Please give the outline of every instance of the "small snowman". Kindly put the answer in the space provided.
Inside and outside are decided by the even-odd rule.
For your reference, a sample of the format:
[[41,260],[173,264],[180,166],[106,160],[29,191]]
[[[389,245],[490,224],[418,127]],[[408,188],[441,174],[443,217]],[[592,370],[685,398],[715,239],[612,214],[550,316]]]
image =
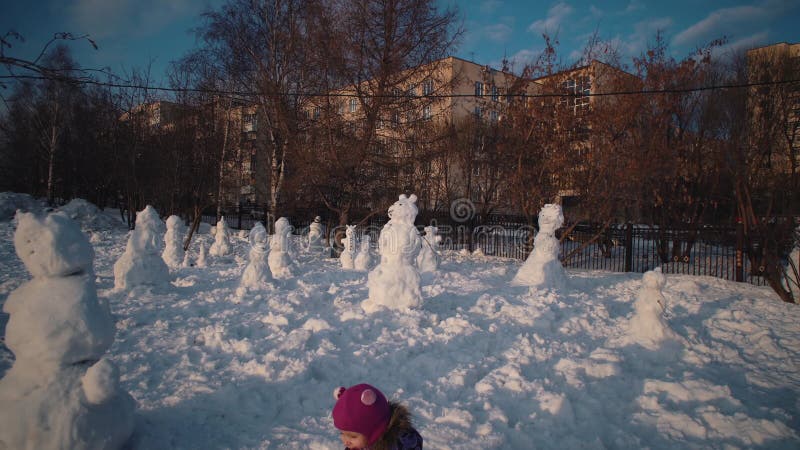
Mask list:
[[207,255],[206,244],[202,242],[199,242],[199,246],[198,255],[196,262],[196,267],[203,268],[207,266]]
[[355,270],[362,271],[368,271],[371,263],[370,243],[371,239],[369,234],[364,234],[362,237],[359,251],[355,258],[354,262],[354,266]]
[[123,447],[133,431],[134,421],[134,401],[119,385],[119,369],[103,355],[111,347],[114,337],[114,326],[107,302],[97,297],[93,267],[94,250],[77,224],[59,212],[41,218],[29,213],[20,213],[14,240],[16,252],[33,278],[19,287],[8,296],[2,310],[10,315],[6,328],[6,345],[15,355],[15,362],[0,382],[0,449],[118,449]]
[[215,239],[214,242],[209,249],[209,253],[211,256],[222,257],[228,255],[230,252],[230,234],[229,229],[225,221],[224,217],[221,217],[216,226],[216,231],[214,234]]
[[438,228],[435,226],[428,226],[424,227],[425,233],[421,240],[422,242],[421,249],[416,261],[420,272],[422,273],[429,272],[434,272],[438,269],[439,261],[439,255],[436,250],[442,238],[438,234]]
[[634,341],[651,350],[657,350],[665,340],[679,340],[677,336],[669,327],[664,317],[667,308],[666,299],[662,292],[666,279],[660,268],[646,272],[642,278],[642,287],[634,304],[634,313],[629,322],[628,335]]
[[419,273],[413,263],[420,248],[420,238],[414,224],[418,210],[416,204],[417,197],[413,194],[409,197],[400,195],[398,200],[388,210],[389,222],[382,228],[379,238],[379,250],[381,258],[379,265],[369,273],[368,280],[369,298],[362,303],[362,307],[368,314],[382,307],[393,309],[406,309],[418,307],[422,302]]
[[308,250],[312,252],[318,252],[324,248],[324,238],[325,232],[324,227],[321,222],[322,220],[320,216],[316,216],[313,221],[309,226],[308,243]]
[[125,251],[114,265],[115,289],[127,289],[141,285],[162,285],[170,282],[169,270],[161,255],[161,245],[162,239],[161,235],[164,231],[164,225],[153,206],[147,205],[144,210],[137,213],[134,230],[130,234]]
[[339,258],[341,267],[348,270],[354,269],[355,245],[356,225],[346,225],[345,237],[342,241],[344,248]]
[[534,289],[563,289],[567,283],[566,273],[558,258],[559,248],[558,240],[555,236],[555,231],[563,225],[564,218],[561,207],[555,204],[545,204],[538,216],[539,230],[534,240],[534,248],[512,281],[516,285],[528,286]]
[[183,221],[177,215],[171,215],[166,222],[167,231],[164,237],[165,247],[162,256],[167,266],[174,269],[181,266],[184,258],[183,241]]
[[274,278],[279,279],[285,279],[293,277],[292,270],[293,261],[291,255],[291,240],[292,226],[285,217],[281,217],[275,223],[275,232],[270,241],[270,252],[268,258],[268,264]]
[[264,226],[258,221],[250,231],[249,238],[251,248],[249,254],[249,262],[243,274],[240,286],[252,288],[260,288],[269,285],[272,278],[267,259],[268,249],[268,234]]

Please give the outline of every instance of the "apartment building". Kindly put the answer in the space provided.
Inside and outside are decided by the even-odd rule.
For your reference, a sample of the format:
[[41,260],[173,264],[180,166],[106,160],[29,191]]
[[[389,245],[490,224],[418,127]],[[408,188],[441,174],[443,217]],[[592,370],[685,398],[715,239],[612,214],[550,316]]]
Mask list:
[[800,170],[800,82],[784,83],[790,80],[800,80],[800,43],[778,43],[754,49],[747,51],[747,70],[749,81],[758,85],[751,87],[748,94],[748,117],[751,127],[751,145],[765,154],[763,165],[772,168],[777,168],[786,173],[796,176]]

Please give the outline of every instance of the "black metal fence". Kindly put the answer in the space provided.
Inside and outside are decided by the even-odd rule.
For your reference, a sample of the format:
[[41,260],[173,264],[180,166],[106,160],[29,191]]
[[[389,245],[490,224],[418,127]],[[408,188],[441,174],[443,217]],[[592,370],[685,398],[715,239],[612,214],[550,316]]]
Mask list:
[[[659,267],[666,273],[712,276],[764,286],[763,267],[752,263],[758,258],[750,258],[743,242],[742,230],[734,226],[706,226],[689,229],[665,229],[646,225],[626,224],[610,227],[601,231],[600,227],[585,225],[575,226],[565,237],[566,227],[557,231],[556,236],[560,238],[560,257],[566,268],[623,272],[644,272]],[[439,250],[478,252],[486,255],[524,260],[530,253],[536,229],[519,216],[495,215],[484,216],[474,215],[468,221],[460,222],[447,215],[422,212],[417,220],[419,231],[424,234],[424,225],[436,225],[441,239]],[[270,232],[276,218],[260,216],[241,210],[238,214],[226,216],[226,221],[232,229],[250,229],[256,221],[262,221]],[[372,246],[377,246],[380,230],[389,218],[382,216],[372,219],[367,226],[357,227],[358,241],[365,234],[370,234]],[[338,256],[341,249],[340,240],[344,235],[344,227],[333,226],[331,220],[322,220],[327,222],[332,249],[331,256]],[[296,235],[306,235],[314,216],[313,212],[304,212],[302,217],[289,217]],[[203,223],[216,224],[216,215],[203,215]]]

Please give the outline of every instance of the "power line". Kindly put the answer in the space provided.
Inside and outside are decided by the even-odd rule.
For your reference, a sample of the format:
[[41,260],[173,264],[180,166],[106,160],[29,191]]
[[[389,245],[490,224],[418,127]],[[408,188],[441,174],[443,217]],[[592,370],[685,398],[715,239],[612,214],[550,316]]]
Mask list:
[[[48,80],[76,84],[91,85],[104,87],[147,90],[154,91],[180,93],[201,93],[219,95],[245,97],[278,97],[339,98],[410,98],[461,98],[484,97],[471,94],[430,94],[419,96],[404,94],[361,95],[350,92],[281,92],[273,93],[245,91],[199,88],[176,88],[129,83],[109,82],[100,81],[89,78],[29,75],[0,75],[0,79],[31,80],[43,81]],[[503,94],[497,96],[519,98],[550,98],[557,97],[562,98],[643,95],[688,93],[714,90],[735,89],[800,83],[800,79],[770,81],[677,88],[651,89],[621,91],[597,92],[585,94],[561,93],[541,93],[531,94],[525,93]]]

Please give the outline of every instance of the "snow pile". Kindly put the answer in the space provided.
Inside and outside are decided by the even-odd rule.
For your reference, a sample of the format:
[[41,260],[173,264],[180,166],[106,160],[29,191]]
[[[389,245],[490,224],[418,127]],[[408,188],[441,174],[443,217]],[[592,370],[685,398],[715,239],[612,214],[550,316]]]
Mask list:
[[143,211],[137,213],[134,230],[130,234],[125,251],[114,265],[115,289],[126,289],[141,285],[161,285],[169,282],[169,269],[160,255],[162,239],[161,235],[164,231],[164,224],[160,219],[155,209],[148,204]]
[[166,226],[167,230],[164,237],[165,244],[165,248],[162,254],[162,258],[170,268],[176,268],[182,265],[185,256],[183,248],[184,228],[183,222],[179,216],[171,215],[166,222]]
[[566,273],[558,258],[559,248],[558,240],[555,236],[555,231],[563,224],[564,218],[561,207],[555,204],[546,204],[538,214],[539,231],[534,240],[534,248],[513,279],[512,284],[527,286],[536,289],[563,289],[567,283]]
[[249,256],[249,262],[243,274],[240,284],[241,287],[260,288],[267,286],[272,279],[267,260],[267,255],[268,235],[266,229],[260,222],[256,222],[249,234],[250,249]]
[[345,269],[350,270],[354,269],[354,259],[356,255],[356,225],[346,225],[345,237],[342,241],[344,247],[340,255],[339,260],[342,268]]
[[372,259],[370,249],[371,242],[371,238],[369,234],[364,234],[361,239],[359,251],[354,260],[354,269],[360,271],[368,271],[370,267]]
[[5,221],[13,219],[17,210],[21,210],[23,212],[40,212],[45,209],[46,205],[44,201],[37,200],[28,194],[9,192],[0,192],[0,221]]
[[80,224],[81,227],[86,230],[108,230],[119,227],[124,225],[120,218],[114,215],[108,214],[102,211],[95,205],[83,199],[77,198],[57,209],[72,219]]
[[441,236],[438,236],[438,228],[435,226],[427,226],[424,228],[425,234],[422,238],[421,249],[416,261],[420,272],[422,273],[429,272],[434,272],[438,269],[439,263],[439,255],[436,249],[441,241]]
[[666,301],[662,291],[666,282],[665,276],[658,267],[656,270],[646,272],[642,278],[642,287],[634,304],[634,313],[629,323],[628,330],[629,342],[637,343],[650,350],[658,350],[664,342],[669,340],[678,341],[676,334],[672,331],[664,318],[667,306]]
[[270,241],[270,252],[268,258],[268,264],[273,276],[277,279],[286,279],[293,277],[292,270],[293,261],[291,255],[292,250],[291,245],[292,226],[285,217],[281,217],[275,223],[275,232]]
[[77,224],[61,213],[51,214],[42,220],[29,212],[18,215],[19,223],[14,239],[16,252],[34,278],[10,294],[2,309],[11,316],[6,327],[5,343],[17,359],[0,383],[0,448],[17,449],[112,449],[121,448],[133,431],[133,399],[119,387],[119,372],[111,361],[103,357],[114,340],[114,326],[107,302],[98,300],[93,269],[94,251]]
[[362,308],[369,313],[374,312],[381,307],[393,309],[404,309],[420,307],[422,300],[419,273],[413,263],[420,247],[420,239],[414,223],[418,210],[416,204],[417,196],[412,194],[409,198],[403,195],[388,210],[389,221],[382,228],[379,239],[380,264],[368,275],[369,298],[362,303]]
[[228,255],[230,252],[230,239],[229,235],[230,233],[224,218],[222,216],[216,225],[216,231],[214,234],[215,239],[209,250],[209,255],[220,257]]
[[325,231],[324,227],[321,222],[321,216],[316,216],[313,221],[309,226],[308,243],[308,250],[314,252],[320,251],[325,247],[324,243]]

